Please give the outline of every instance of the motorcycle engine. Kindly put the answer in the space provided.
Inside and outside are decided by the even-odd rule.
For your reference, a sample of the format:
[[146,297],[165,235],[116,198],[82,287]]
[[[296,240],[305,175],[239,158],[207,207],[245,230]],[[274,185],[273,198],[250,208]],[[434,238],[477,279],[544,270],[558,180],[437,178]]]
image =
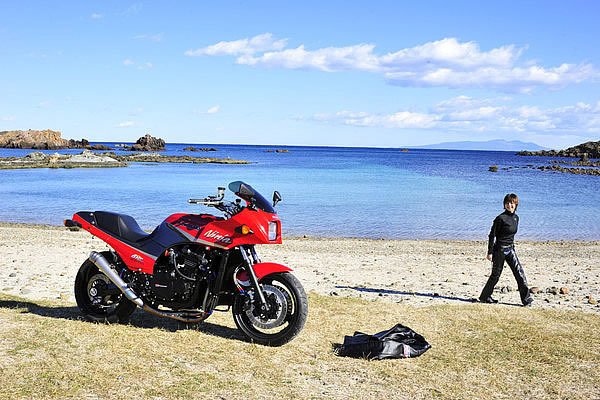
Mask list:
[[207,256],[204,252],[200,252],[187,246],[177,248],[173,248],[169,249],[169,255],[163,261],[156,264],[152,275],[148,275],[144,274],[143,291],[144,297],[154,303],[169,306],[183,306],[188,307],[187,303],[192,302],[194,293],[201,282],[205,281],[211,275],[210,262]]

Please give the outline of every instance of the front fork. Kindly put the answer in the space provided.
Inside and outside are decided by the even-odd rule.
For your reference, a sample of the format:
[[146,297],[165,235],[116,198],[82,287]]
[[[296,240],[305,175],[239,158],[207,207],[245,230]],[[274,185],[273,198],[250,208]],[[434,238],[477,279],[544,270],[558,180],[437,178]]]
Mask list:
[[253,246],[249,247],[243,246],[239,246],[240,251],[248,270],[248,274],[250,278],[250,282],[255,289],[258,294],[260,302],[260,307],[261,311],[266,312],[270,310],[263,292],[261,288],[257,277],[255,271],[254,273],[253,264],[261,262]]

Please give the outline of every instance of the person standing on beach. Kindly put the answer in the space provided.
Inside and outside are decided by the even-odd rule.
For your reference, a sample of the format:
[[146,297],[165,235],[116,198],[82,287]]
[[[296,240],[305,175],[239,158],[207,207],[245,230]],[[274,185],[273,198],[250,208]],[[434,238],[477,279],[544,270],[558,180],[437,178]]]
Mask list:
[[522,302],[524,306],[529,306],[533,301],[527,282],[524,270],[520,263],[515,250],[514,243],[514,237],[518,229],[519,218],[516,212],[519,201],[517,194],[511,193],[504,196],[504,212],[495,218],[489,236],[488,249],[486,259],[492,262],[492,271],[490,276],[480,295],[479,300],[484,303],[498,303],[491,296],[495,286],[497,284],[502,273],[505,261],[510,267],[516,280]]

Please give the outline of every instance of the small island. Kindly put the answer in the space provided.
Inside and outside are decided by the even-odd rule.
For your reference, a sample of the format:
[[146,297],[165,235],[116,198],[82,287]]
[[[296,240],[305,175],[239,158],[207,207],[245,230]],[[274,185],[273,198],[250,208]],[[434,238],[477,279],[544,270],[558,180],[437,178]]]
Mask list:
[[[581,175],[593,175],[600,176],[600,147],[600,141],[591,141],[562,150],[522,151],[516,154],[520,156],[538,156],[568,158],[578,158],[578,161],[554,160],[550,160],[550,165],[542,166],[538,166],[537,169],[544,171],[564,172]],[[598,159],[594,162],[592,159]]]
[[71,139],[69,140],[61,138],[61,132],[48,129],[46,130],[28,130],[0,131],[0,148],[30,149],[51,150],[78,148],[90,148],[89,140],[84,139],[80,141]]
[[189,146],[187,147],[182,149],[183,151],[200,152],[213,152],[217,151],[217,149],[212,147],[208,148],[204,147],[202,148],[198,148],[193,146]]
[[[113,150],[105,145],[91,145],[85,138],[80,141],[62,139],[60,132],[49,130],[41,131],[29,130],[27,131],[8,131],[0,132],[0,147],[6,148],[35,149],[51,150],[81,148],[85,149],[82,153],[74,155],[58,154],[47,154],[40,152],[34,152],[22,157],[8,157],[0,158],[0,169],[55,168],[99,168],[126,167],[130,163],[140,162],[149,163],[191,163],[196,164],[207,163],[230,164],[250,164],[249,161],[224,158],[162,155],[156,152],[165,150],[165,141],[147,134],[139,139],[133,146],[118,146],[123,150],[134,151],[135,153],[123,155],[112,152],[97,153],[90,150]],[[207,149],[199,151],[216,151],[216,149]]]
[[562,150],[557,151],[555,150],[527,151],[518,152],[517,155],[526,156],[541,156],[554,157],[577,158],[582,158],[587,159],[591,158],[596,159],[600,159],[600,141],[595,142],[591,141]]

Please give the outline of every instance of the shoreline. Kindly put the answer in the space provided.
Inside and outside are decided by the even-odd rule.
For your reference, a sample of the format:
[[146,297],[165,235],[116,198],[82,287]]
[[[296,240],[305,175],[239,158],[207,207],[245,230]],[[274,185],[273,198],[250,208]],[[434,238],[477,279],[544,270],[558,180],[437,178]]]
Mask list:
[[[487,247],[487,240],[479,239],[465,239],[459,238],[455,239],[447,238],[414,238],[410,239],[402,238],[370,237],[371,238],[356,236],[324,236],[305,234],[286,234],[283,232],[283,241],[290,240],[313,240],[317,241],[338,240],[349,240],[370,241],[377,242],[381,241],[422,242],[449,242],[482,243]],[[526,238],[528,239],[516,239],[517,246],[521,243],[528,243],[533,244],[538,243],[542,244],[587,243],[598,244],[600,247],[600,239],[548,239],[540,240]],[[7,227],[21,227],[25,228],[29,227],[42,229],[44,228],[61,230],[66,228],[62,224],[56,225],[48,223],[20,222],[16,221],[0,221],[0,228]],[[147,229],[142,226],[143,230],[149,233],[155,228]],[[70,218],[72,215],[68,215],[64,218]],[[481,237],[487,237],[487,232],[486,234]]]
[[[281,263],[292,267],[307,291],[329,296],[359,297],[364,299],[408,304],[418,307],[443,304],[470,304],[477,298],[491,271],[491,263],[484,259],[487,243],[483,240],[415,240],[299,237],[284,237],[284,244],[276,246],[262,245],[256,246],[262,260]],[[77,270],[92,250],[101,251],[107,248],[104,242],[84,231],[71,231],[66,227],[36,224],[0,222],[0,248],[4,256],[0,259],[0,292],[32,299],[60,299],[74,303],[73,284]],[[539,288],[539,293],[535,294],[533,308],[569,309],[600,314],[600,241],[517,241],[517,250],[531,287]],[[510,269],[506,266],[494,293],[501,306],[519,306],[520,298]]]

